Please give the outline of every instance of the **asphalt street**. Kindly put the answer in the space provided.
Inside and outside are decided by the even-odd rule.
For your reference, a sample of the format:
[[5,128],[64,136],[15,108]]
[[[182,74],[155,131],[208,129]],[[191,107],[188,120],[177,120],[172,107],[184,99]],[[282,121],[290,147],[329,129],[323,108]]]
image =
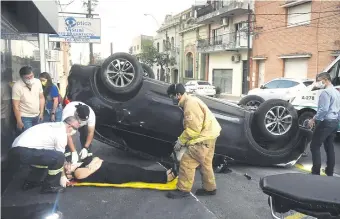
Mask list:
[[[198,198],[193,195],[191,197],[179,200],[170,200],[165,197],[166,192],[146,189],[136,189],[81,187],[73,187],[67,188],[67,191],[57,196],[52,194],[44,195],[39,194],[37,189],[25,192],[20,191],[20,187],[23,181],[25,170],[15,176],[9,187],[2,196],[2,207],[15,206],[22,206],[34,203],[54,202],[58,205],[60,210],[64,215],[64,219],[81,219],[132,218],[146,218],[150,219],[159,218],[194,218],[211,219],[215,218],[226,219],[251,219],[255,218],[268,219],[272,218],[270,212],[267,200],[268,197],[259,189],[259,182],[260,178],[269,175],[290,172],[303,172],[296,167],[286,168],[281,168],[275,167],[269,168],[235,165],[231,166],[232,173],[224,174],[216,174],[216,178],[218,189],[217,196]],[[122,163],[128,163],[138,165],[144,168],[151,169],[158,169],[163,167],[156,163],[135,158],[101,143],[95,141],[94,145],[94,154],[102,158]],[[290,212],[285,215],[285,219],[295,219],[308,218],[294,212]],[[197,171],[195,184],[192,191],[194,191],[201,186],[200,176]],[[299,163],[306,165],[311,164],[311,156],[300,159]],[[340,155],[340,145],[337,141],[336,149],[337,157]],[[337,159],[336,171],[339,173],[340,167],[340,159]],[[249,181],[243,174],[248,174],[251,178]],[[324,153],[323,154],[323,160],[325,160]]]

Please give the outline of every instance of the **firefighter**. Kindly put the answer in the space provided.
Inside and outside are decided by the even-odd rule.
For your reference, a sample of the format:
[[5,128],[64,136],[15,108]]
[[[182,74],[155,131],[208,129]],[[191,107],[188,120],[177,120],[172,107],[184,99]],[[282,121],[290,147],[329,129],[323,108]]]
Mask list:
[[180,151],[182,147],[187,147],[187,149],[182,157],[180,161],[177,189],[166,194],[168,198],[181,198],[189,196],[193,185],[196,167],[200,166],[200,170],[202,178],[202,182],[203,188],[197,190],[195,194],[199,196],[212,195],[216,195],[216,185],[212,162],[214,154],[217,137],[220,135],[221,127],[216,119],[205,103],[196,97],[188,95],[185,91],[183,84],[173,84],[168,87],[167,93],[173,101],[173,104],[183,108],[184,114],[184,131],[179,137],[174,147],[174,151]]

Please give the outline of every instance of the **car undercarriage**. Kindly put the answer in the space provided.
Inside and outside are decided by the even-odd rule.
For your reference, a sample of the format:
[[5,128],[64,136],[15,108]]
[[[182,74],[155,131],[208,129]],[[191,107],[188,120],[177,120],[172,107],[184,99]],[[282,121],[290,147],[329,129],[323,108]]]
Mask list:
[[[173,143],[183,130],[183,113],[181,108],[173,105],[171,100],[165,92],[169,84],[164,82],[153,79],[154,75],[151,69],[142,64],[134,57],[126,53],[115,53],[106,59],[101,66],[91,66],[73,65],[70,72],[66,97],[71,101],[81,101],[89,105],[94,111],[96,115],[96,139],[112,146],[138,155],[150,159],[162,160],[171,162],[170,156],[173,150]],[[261,166],[290,164],[298,159],[304,151],[312,133],[309,130],[299,126],[296,110],[288,102],[280,100],[270,100],[263,103],[255,112],[231,103],[210,97],[197,95],[211,110],[219,122],[222,128],[221,134],[216,143],[215,158],[220,161],[224,160]]]

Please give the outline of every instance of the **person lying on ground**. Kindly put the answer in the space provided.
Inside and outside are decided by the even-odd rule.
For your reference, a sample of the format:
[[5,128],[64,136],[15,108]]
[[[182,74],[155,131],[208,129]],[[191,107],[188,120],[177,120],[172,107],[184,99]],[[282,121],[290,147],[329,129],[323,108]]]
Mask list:
[[171,169],[154,171],[156,170],[147,170],[133,165],[125,164],[120,164],[106,161],[97,157],[88,157],[81,163],[77,163],[73,164],[69,162],[65,162],[64,169],[64,174],[61,178],[60,184],[65,188],[69,183],[71,179],[77,182],[107,183],[115,184],[119,184],[131,182],[159,183],[166,183],[174,180],[177,176],[176,170]]

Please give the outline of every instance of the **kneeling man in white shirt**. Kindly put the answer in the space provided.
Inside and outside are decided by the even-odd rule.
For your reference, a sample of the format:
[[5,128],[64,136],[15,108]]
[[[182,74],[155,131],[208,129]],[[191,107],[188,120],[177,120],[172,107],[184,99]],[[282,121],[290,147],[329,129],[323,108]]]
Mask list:
[[[54,193],[63,192],[64,188],[60,184],[61,176],[65,159],[64,153],[67,142],[68,136],[75,134],[79,126],[79,121],[73,115],[64,119],[63,122],[52,122],[39,124],[28,129],[18,136],[13,143],[9,153],[10,164],[10,168],[14,168],[13,171],[17,170],[16,168],[21,164],[31,165],[32,170],[25,181],[22,188],[26,190],[41,186],[41,193]],[[43,178],[47,170],[47,175],[43,181]]]

